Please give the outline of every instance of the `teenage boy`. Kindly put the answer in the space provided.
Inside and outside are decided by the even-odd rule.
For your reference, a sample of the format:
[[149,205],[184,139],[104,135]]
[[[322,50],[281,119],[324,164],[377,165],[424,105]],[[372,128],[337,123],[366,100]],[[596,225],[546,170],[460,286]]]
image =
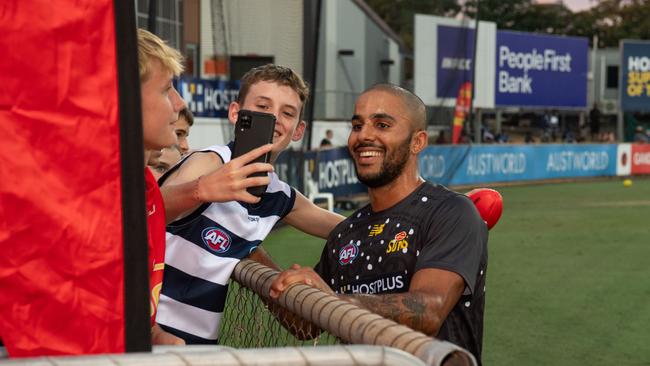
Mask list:
[[[165,260],[165,272],[157,319],[164,329],[182,338],[188,343],[217,343],[220,319],[224,309],[228,283],[233,269],[240,260],[247,257],[277,268],[259,245],[277,222],[281,220],[309,234],[324,238],[344,217],[318,207],[293,188],[279,179],[269,164],[254,164],[247,166],[231,161],[232,143],[225,146],[215,146],[193,153],[160,179],[163,193],[172,207],[174,221],[167,226],[167,254]],[[303,79],[290,68],[269,64],[251,70],[243,76],[238,99],[229,106],[228,120],[234,124],[241,109],[275,114],[276,122],[272,144],[264,148],[271,151],[271,164],[291,141],[301,140],[306,124],[301,118],[309,91]],[[215,179],[217,174],[254,185],[267,185],[266,192],[259,198],[248,193],[236,183],[232,184]],[[246,178],[255,167],[268,171],[267,176]],[[225,193],[237,191],[236,198],[224,199]]]

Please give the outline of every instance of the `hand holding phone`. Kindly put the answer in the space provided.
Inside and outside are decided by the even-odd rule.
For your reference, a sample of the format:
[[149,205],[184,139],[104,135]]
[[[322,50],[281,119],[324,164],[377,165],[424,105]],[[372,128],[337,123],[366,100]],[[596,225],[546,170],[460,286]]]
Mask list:
[[[272,143],[276,119],[273,114],[252,111],[243,109],[238,112],[238,119],[235,126],[235,138],[232,159],[239,157],[254,149],[267,144]],[[252,186],[246,190],[253,195],[260,197],[266,190],[266,186]],[[269,164],[271,152],[269,152],[248,163],[249,164],[260,162]],[[264,172],[258,172],[250,175],[249,177],[260,176],[268,174]]]

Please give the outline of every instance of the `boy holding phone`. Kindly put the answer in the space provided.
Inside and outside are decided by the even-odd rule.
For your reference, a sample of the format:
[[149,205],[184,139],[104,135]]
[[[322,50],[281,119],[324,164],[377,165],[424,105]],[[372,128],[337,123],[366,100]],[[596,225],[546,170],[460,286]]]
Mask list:
[[[260,245],[277,221],[282,220],[304,232],[323,238],[344,218],[339,215],[319,208],[294,189],[279,179],[269,163],[244,164],[269,151],[271,165],[290,142],[301,140],[306,124],[301,120],[303,108],[309,92],[302,78],[289,68],[270,64],[249,70],[243,77],[238,99],[229,106],[229,120],[235,124],[241,109],[273,114],[276,119],[272,144],[254,150],[232,161],[232,145],[211,147],[205,150],[193,153],[160,180],[169,216],[177,218],[167,226],[167,250],[165,260],[165,272],[158,310],[157,322],[166,330],[182,338],[189,344],[215,344],[218,338],[219,322],[224,309],[228,283],[232,271],[239,260],[247,257],[273,267],[277,268]],[[266,191],[258,198],[246,191],[246,186],[267,185]],[[249,177],[253,172],[268,171],[264,177]],[[231,179],[220,181],[219,176]]]

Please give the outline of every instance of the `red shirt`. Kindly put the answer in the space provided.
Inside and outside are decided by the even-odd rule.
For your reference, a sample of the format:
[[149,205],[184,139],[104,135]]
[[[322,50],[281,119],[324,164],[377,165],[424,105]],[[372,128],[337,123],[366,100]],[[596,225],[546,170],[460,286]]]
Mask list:
[[149,168],[145,168],[146,202],[148,233],[149,259],[150,289],[151,321],[152,327],[155,323],[155,319],[162,284],[164,266],[165,244],[165,212],[163,199],[158,185]]

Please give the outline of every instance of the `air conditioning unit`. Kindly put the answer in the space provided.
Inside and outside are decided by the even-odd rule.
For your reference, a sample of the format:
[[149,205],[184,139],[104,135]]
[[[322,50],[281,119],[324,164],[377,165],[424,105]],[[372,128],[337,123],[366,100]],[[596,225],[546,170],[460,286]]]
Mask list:
[[604,114],[614,114],[618,113],[618,100],[609,99],[607,100],[602,100],[600,104],[601,104],[601,109]]

